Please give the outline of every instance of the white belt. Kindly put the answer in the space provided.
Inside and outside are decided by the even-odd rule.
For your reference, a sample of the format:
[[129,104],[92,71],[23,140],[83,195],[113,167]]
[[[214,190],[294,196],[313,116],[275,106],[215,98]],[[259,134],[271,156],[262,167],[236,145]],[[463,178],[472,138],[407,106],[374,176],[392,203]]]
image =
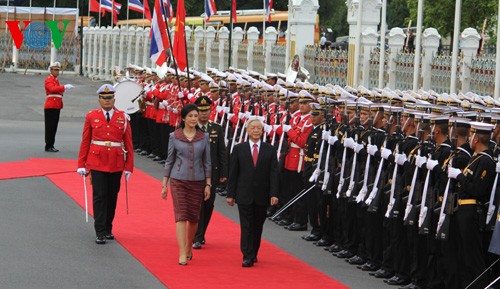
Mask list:
[[103,141],[92,140],[91,143],[96,145],[108,147],[121,147],[122,145],[122,143],[121,142]]
[[56,97],[61,98],[64,96],[60,95],[54,94],[50,94],[46,96],[49,97]]
[[301,147],[300,147],[296,144],[292,142],[290,143],[290,147],[295,148],[301,149]]

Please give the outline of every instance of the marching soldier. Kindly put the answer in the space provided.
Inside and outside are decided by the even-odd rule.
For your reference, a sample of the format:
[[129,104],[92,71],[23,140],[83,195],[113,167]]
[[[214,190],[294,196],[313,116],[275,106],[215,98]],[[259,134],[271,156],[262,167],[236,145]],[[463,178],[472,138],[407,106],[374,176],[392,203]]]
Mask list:
[[93,202],[96,238],[95,243],[100,244],[105,244],[107,240],[114,240],[112,230],[118,194],[120,187],[120,180],[123,172],[127,181],[133,170],[133,151],[131,130],[127,116],[124,112],[114,109],[114,89],[110,84],[105,84],[97,91],[101,108],[89,112],[86,116],[78,160],[78,173],[84,177],[89,169],[92,178],[93,194]]

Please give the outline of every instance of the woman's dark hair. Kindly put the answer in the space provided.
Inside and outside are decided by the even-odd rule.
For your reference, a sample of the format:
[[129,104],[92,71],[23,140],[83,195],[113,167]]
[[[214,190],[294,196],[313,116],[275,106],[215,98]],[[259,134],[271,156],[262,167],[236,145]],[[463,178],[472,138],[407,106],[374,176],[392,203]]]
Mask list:
[[189,103],[182,108],[181,113],[181,118],[184,119],[191,111],[196,110],[198,112],[199,112],[198,108],[195,104]]
[[179,127],[184,128],[185,126],[184,120],[189,113],[194,110],[198,112],[199,114],[199,110],[198,108],[195,104],[189,103],[182,108],[181,112],[181,116],[182,120]]

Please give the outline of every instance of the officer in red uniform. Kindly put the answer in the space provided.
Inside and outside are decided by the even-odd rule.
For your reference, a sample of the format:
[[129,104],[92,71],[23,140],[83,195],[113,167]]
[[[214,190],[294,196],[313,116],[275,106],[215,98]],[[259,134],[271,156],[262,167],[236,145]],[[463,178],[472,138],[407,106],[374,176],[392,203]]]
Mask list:
[[112,225],[115,213],[117,198],[120,187],[120,181],[123,171],[127,182],[133,170],[133,150],[131,128],[127,116],[124,112],[114,108],[114,89],[110,84],[105,84],[97,91],[101,108],[89,112],[86,116],[79,153],[77,173],[83,176],[87,174],[87,168],[92,176],[93,196],[93,201],[96,237],[96,244],[105,244],[107,240],[113,240]]
[[54,148],[55,138],[59,121],[60,111],[63,107],[62,97],[64,92],[73,88],[75,86],[68,84],[61,86],[57,78],[58,77],[61,66],[60,62],[54,62],[50,67],[50,75],[46,78],[44,83],[46,94],[46,99],[44,107],[45,131],[45,152],[58,152],[58,150]]

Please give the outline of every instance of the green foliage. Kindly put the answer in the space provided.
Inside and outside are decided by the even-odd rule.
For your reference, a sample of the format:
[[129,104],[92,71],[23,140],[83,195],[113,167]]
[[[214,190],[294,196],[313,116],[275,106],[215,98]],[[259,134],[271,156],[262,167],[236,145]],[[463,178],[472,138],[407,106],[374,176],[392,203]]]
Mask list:
[[344,0],[319,0],[320,7],[318,11],[320,22],[320,26],[325,29],[327,28],[331,28],[333,32],[330,39],[334,41],[336,37],[348,35],[349,31],[349,26],[347,22],[347,7]]

